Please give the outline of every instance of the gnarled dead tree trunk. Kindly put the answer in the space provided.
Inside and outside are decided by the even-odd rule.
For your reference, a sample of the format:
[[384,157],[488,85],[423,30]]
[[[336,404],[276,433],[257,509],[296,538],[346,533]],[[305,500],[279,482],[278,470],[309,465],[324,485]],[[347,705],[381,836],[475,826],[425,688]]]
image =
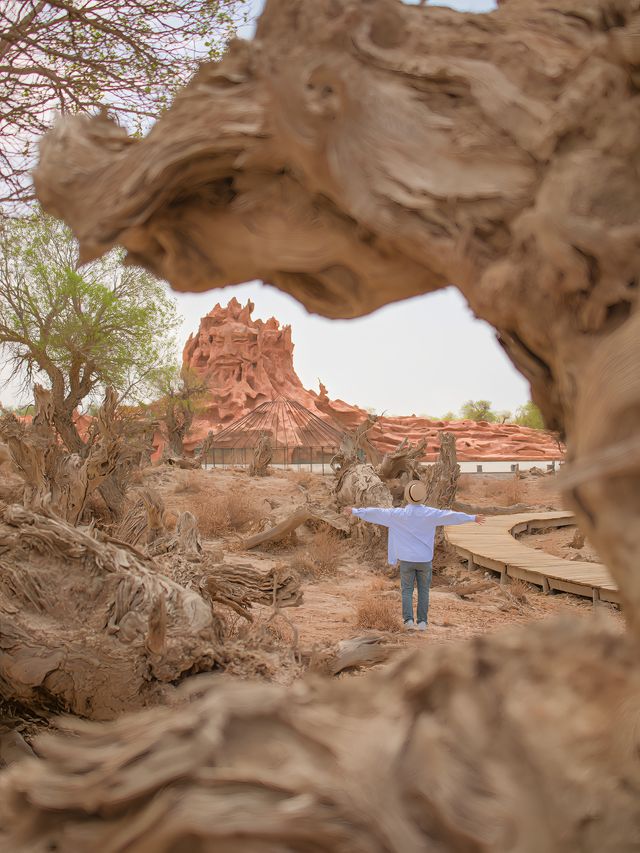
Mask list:
[[[510,0],[493,13],[480,16],[386,0],[355,4],[347,0],[268,0],[253,43],[236,42],[221,62],[205,66],[144,140],[130,140],[122,129],[102,118],[67,117],[45,138],[36,175],[36,189],[45,209],[64,217],[79,238],[85,260],[118,244],[125,246],[133,259],[181,288],[191,290],[260,278],[296,296],[308,309],[332,317],[355,317],[395,300],[457,283],[477,315],[493,324],[509,357],[529,380],[548,427],[566,434],[571,459],[587,462],[638,437],[640,395],[637,384],[624,378],[627,338],[632,337],[640,278],[640,170],[640,61],[638,0]],[[640,632],[640,576],[635,567],[640,545],[639,471],[636,465],[610,477],[606,464],[572,489],[582,525],[618,580],[628,616]],[[606,394],[609,404],[596,431],[590,401]]]
[[385,481],[403,478],[407,480],[414,479],[419,479],[420,471],[420,461],[423,455],[428,441],[424,438],[414,446],[406,437],[393,451],[386,453],[376,470],[379,476]]
[[95,719],[106,719],[161,698],[165,686],[192,672],[212,669],[221,658],[221,624],[198,593],[186,590],[159,574],[157,566],[137,549],[98,539],[89,529],[74,527],[61,520],[12,505],[0,515],[0,694],[29,706],[64,710]]
[[429,506],[440,508],[450,508],[455,500],[460,469],[457,459],[455,436],[448,432],[440,432],[440,446],[438,460],[434,463],[425,467],[420,477],[426,485],[427,493],[424,503]]
[[379,672],[338,682],[315,678],[290,691],[274,685],[225,681],[193,683],[194,701],[175,708],[155,708],[102,725],[65,723],[75,737],[45,736],[37,746],[45,760],[23,759],[0,776],[0,843],[15,853],[55,849],[65,853],[86,849],[133,853],[191,850],[239,853],[304,851],[418,853],[430,850],[451,853],[566,853],[570,851],[631,853],[640,847],[640,765],[636,752],[640,681],[636,646],[617,632],[581,623],[534,624],[519,632],[480,637],[473,642],[420,650]]
[[94,438],[84,458],[69,452],[60,442],[54,428],[54,409],[50,392],[37,384],[34,388],[35,412],[31,425],[25,425],[9,412],[0,418],[0,435],[6,442],[15,467],[25,482],[24,502],[27,507],[38,510],[47,508],[74,525],[81,519],[89,497],[93,491],[102,486],[118,466],[123,450],[123,441],[112,429],[116,398],[112,389],[107,389],[104,401],[96,417]]
[[403,503],[405,486],[409,481],[420,479],[422,466],[419,460],[423,455],[427,442],[424,438],[415,446],[405,438],[400,443],[394,450],[386,454],[376,469],[378,476],[386,483],[392,496],[394,505],[398,506]]
[[249,468],[249,474],[252,476],[266,476],[273,454],[273,446],[270,437],[264,433],[261,434],[253,451],[253,458]]

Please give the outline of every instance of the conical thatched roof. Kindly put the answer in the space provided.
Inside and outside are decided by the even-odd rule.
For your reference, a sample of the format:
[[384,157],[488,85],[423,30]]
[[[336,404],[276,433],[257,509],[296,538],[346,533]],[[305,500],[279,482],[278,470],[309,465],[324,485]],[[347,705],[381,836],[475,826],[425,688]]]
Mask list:
[[274,449],[315,448],[339,448],[344,435],[342,431],[319,417],[299,403],[294,400],[280,396],[274,400],[263,403],[250,413],[226,427],[215,435],[210,446],[214,448],[254,448],[262,434],[268,435]]

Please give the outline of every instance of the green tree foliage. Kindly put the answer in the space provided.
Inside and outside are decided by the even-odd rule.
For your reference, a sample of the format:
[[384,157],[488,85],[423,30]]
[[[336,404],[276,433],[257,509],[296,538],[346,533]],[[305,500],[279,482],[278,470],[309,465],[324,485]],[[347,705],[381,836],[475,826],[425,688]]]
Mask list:
[[545,429],[545,424],[540,410],[533,401],[529,401],[518,408],[516,412],[515,423],[524,426],[535,429]]
[[0,201],[22,199],[30,195],[29,170],[36,138],[46,130],[54,112],[85,112],[108,106],[135,132],[167,106],[175,91],[189,79],[200,61],[218,58],[244,16],[244,0],[88,0],[4,0],[0,5]]
[[496,422],[497,416],[491,407],[491,402],[486,400],[468,400],[463,405],[461,409],[462,418],[470,420],[479,421]]
[[201,408],[208,391],[206,383],[199,375],[189,368],[175,364],[169,364],[156,369],[152,375],[152,383],[158,398],[148,408],[163,424],[170,451],[180,458],[184,453],[183,441],[191,426],[195,415]]
[[34,380],[43,381],[52,389],[55,425],[66,446],[73,451],[82,451],[83,443],[73,423],[74,410],[86,400],[90,401],[109,384],[118,391],[121,400],[134,400],[147,394],[153,370],[173,359],[175,352],[174,334],[179,321],[174,302],[167,294],[164,285],[139,268],[122,266],[122,257],[116,252],[80,269],[76,269],[77,246],[68,229],[56,220],[37,214],[24,219],[4,220],[0,233],[0,345],[15,372],[29,386]]

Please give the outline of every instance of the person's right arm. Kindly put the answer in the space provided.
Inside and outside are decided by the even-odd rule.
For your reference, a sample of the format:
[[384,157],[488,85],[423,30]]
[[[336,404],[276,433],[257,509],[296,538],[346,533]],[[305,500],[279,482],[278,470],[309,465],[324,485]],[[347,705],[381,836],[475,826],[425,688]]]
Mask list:
[[348,515],[353,515],[367,522],[379,524],[385,526],[389,526],[394,515],[398,513],[398,508],[392,508],[368,507],[361,508],[345,507],[343,512]]

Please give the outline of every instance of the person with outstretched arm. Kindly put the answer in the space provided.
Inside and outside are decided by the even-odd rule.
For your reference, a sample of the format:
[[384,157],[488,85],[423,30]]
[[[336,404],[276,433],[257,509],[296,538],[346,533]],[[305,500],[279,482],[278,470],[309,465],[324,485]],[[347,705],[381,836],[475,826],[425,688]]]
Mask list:
[[486,521],[484,515],[474,515],[429,507],[422,503],[426,496],[426,488],[421,481],[414,481],[406,485],[404,497],[408,505],[398,508],[365,507],[361,508],[345,507],[343,512],[369,522],[385,526],[389,529],[388,542],[388,563],[394,566],[399,560],[402,603],[402,612],[405,629],[416,628],[413,615],[413,591],[416,584],[418,589],[417,612],[417,630],[426,630],[428,619],[429,593],[432,574],[432,562],[436,527],[443,525],[456,525],[471,522],[482,524]]

